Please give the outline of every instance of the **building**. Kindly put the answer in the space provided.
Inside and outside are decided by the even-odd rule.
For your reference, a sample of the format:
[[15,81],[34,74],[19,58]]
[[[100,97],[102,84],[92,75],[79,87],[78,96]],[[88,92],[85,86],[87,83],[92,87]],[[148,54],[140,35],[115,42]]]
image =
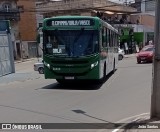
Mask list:
[[155,7],[156,1],[154,0],[145,1],[141,0],[135,0],[135,2],[132,6],[136,8],[137,8],[137,9],[140,13],[137,14],[133,14],[131,18],[132,21],[137,21],[139,25],[143,25],[144,37],[144,42],[143,42],[145,46],[145,43],[147,43],[151,40],[154,40],[154,33],[155,17]]
[[1,0],[0,3],[0,20],[8,20],[10,21],[11,31],[11,35],[14,51],[14,58],[16,58],[17,51],[16,48],[16,40],[18,37],[18,32],[17,34],[18,28],[18,22],[20,21],[20,17],[21,7],[17,6],[17,1],[19,0]]
[[[70,15],[74,15],[91,16],[98,16],[97,13],[100,13],[104,17],[110,18],[112,16],[109,16],[115,14],[130,13],[128,14],[137,12],[137,10],[136,9],[129,6],[123,5],[125,4],[118,4],[109,0],[70,0],[58,0],[60,1],[52,0],[36,0],[37,21],[37,26],[39,26],[40,27],[44,18],[56,16]],[[125,0],[121,0],[122,2],[123,3],[124,1]],[[120,17],[122,16],[121,14]]]
[[0,76],[1,76],[15,72],[14,63],[14,57],[16,57],[16,45],[15,45],[18,34],[17,35],[18,27],[18,23],[20,19],[20,16],[21,8],[17,6],[17,0],[1,0],[0,3],[0,43]]
[[121,36],[120,43],[120,47],[123,48],[125,43],[127,42],[130,52],[130,53],[135,52],[136,47],[142,48],[143,46],[147,45],[150,40],[154,41],[154,32],[155,14],[155,0],[146,1],[140,0],[135,0],[135,3],[130,5],[137,9],[137,13],[133,13],[129,15],[128,15],[127,19],[128,23],[115,24],[114,26],[118,27],[119,30],[122,35]]
[[[40,13],[42,12],[37,12],[36,14],[37,28],[42,27],[43,19],[43,14]],[[35,2],[37,8],[37,4],[38,5],[42,3],[45,3],[46,0],[36,0],[36,4]]]
[[19,38],[16,42],[17,49],[20,49],[21,52],[19,53],[18,54],[19,57],[26,58],[36,57],[37,55],[37,45],[36,41],[37,33],[37,24],[36,20],[35,5],[35,0],[19,0],[17,5],[23,7],[24,11],[24,12],[20,14],[20,20],[18,25],[19,29]]
[[104,13],[105,11],[120,12],[122,13],[127,12],[134,12],[138,11],[134,8],[115,3],[108,0],[71,0],[55,1],[51,0],[53,1],[46,2],[42,2],[38,4],[37,4],[36,8],[37,12],[40,12],[45,17],[57,16],[64,15],[82,15],[91,16],[93,15],[95,11],[100,11]]

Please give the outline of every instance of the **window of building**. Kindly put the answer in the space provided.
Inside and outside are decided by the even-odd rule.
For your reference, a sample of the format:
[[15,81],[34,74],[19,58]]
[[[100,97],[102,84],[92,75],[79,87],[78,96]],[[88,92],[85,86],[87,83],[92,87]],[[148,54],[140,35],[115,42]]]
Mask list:
[[5,3],[1,6],[3,6],[3,10],[4,9],[7,11],[9,11],[11,8],[12,7],[10,3]]

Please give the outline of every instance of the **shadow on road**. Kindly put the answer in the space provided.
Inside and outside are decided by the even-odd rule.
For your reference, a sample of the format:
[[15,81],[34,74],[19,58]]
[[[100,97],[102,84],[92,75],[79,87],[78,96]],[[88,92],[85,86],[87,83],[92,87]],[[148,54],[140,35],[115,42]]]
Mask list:
[[101,86],[103,84],[95,84],[91,83],[91,85],[89,82],[83,81],[75,81],[77,82],[72,82],[68,84],[63,85],[58,83],[51,84],[41,88],[42,89],[44,89],[57,90],[55,89],[60,90],[98,90]]
[[[93,119],[97,120],[98,122],[96,123],[90,123],[90,125],[94,125],[96,127],[94,128],[100,129],[104,129],[113,128],[111,129],[115,128],[114,129],[120,126],[119,125],[119,124],[114,123],[100,118],[96,117],[86,113],[85,111],[78,109],[76,110],[71,110],[77,114],[82,114],[82,115],[90,118]],[[98,123],[100,121],[102,123]],[[88,126],[88,128],[90,127],[92,126]],[[85,125],[84,123],[83,125]]]
[[103,84],[114,74],[112,73],[111,73],[107,76],[106,77],[106,78],[100,81],[96,80],[86,80],[74,81],[70,81],[66,84],[61,84],[57,82],[57,83],[52,84],[45,86],[39,89],[43,89],[58,90],[96,90],[100,89]]

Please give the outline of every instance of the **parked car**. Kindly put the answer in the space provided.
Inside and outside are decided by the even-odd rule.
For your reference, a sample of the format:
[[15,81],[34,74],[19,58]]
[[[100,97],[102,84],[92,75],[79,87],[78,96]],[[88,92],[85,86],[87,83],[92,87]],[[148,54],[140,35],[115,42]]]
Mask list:
[[118,51],[118,59],[121,60],[124,58],[124,50],[119,48]]
[[44,66],[42,58],[41,60],[40,60],[36,63],[34,65],[34,70],[39,72],[40,74],[44,74]]
[[137,63],[141,63],[142,61],[145,62],[152,62],[153,60],[154,50],[154,46],[153,45],[149,45],[144,47],[143,47],[141,51],[137,54]]

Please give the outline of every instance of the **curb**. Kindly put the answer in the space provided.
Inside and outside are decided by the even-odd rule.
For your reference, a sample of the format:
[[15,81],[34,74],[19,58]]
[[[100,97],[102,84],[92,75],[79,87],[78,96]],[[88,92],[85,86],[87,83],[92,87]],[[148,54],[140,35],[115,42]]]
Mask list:
[[124,119],[121,120],[115,123],[123,123],[125,124],[111,131],[114,132],[123,132],[127,130],[128,129],[124,129],[125,127],[132,123],[137,123],[144,120],[149,119],[149,115],[151,114],[147,113],[145,113],[138,115],[134,116]]
[[[146,117],[143,117],[143,118],[141,117],[140,118],[137,118],[121,126],[120,127],[112,131],[112,132],[124,132],[125,131],[126,132],[127,130],[130,130],[135,127],[131,124],[138,123],[145,120],[149,120],[149,117],[146,116]],[[129,126],[127,127],[127,126]],[[126,127],[127,127],[127,128]],[[128,127],[129,127],[129,128]],[[138,128],[137,128],[138,129]]]

